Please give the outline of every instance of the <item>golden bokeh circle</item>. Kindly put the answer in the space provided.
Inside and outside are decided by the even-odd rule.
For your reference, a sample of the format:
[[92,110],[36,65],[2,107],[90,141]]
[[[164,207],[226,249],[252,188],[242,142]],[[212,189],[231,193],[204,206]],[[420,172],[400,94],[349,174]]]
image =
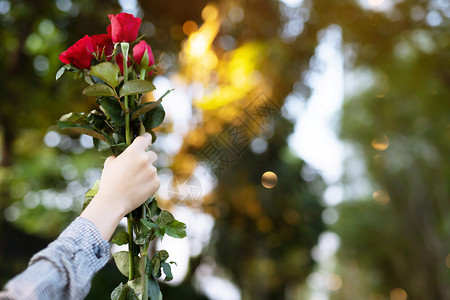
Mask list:
[[390,144],[388,137],[385,135],[381,135],[383,136],[376,137],[376,138],[372,140],[372,147],[376,150],[381,151],[385,151],[389,146],[389,142]]
[[274,172],[268,171],[263,174],[261,179],[261,183],[265,188],[270,189],[276,186],[277,184],[278,179],[276,174]]

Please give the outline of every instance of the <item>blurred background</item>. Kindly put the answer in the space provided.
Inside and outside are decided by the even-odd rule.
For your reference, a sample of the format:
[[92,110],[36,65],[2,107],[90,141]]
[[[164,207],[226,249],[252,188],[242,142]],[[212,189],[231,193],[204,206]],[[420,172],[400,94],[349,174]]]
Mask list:
[[[102,163],[109,154],[95,152],[91,138],[60,131],[55,126],[57,118],[70,111],[87,112],[95,107],[94,100],[80,95],[85,83],[74,80],[69,72],[56,83],[55,74],[62,65],[57,56],[84,35],[106,33],[108,15],[126,11],[144,19],[141,30],[161,62],[154,80],[157,89],[150,97],[158,98],[168,89],[176,89],[163,100],[167,116],[153,148],[159,153],[158,167],[162,182],[158,195],[159,203],[188,225],[188,237],[180,241],[168,237],[156,247],[166,249],[179,266],[173,268],[174,282],[161,284],[165,299],[391,299],[450,299],[450,25],[450,2],[443,0],[262,0],[172,1],[0,0],[0,286],[25,268],[32,254],[45,247],[80,213],[84,194],[101,174]],[[94,279],[89,299],[107,299],[118,282],[126,280],[110,262]]]

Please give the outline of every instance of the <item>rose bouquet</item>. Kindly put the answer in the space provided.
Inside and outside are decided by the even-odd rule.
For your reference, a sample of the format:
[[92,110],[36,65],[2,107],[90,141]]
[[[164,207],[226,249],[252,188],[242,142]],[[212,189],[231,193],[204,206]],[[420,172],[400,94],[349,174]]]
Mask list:
[[[107,28],[107,33],[84,37],[58,56],[65,65],[56,73],[56,79],[60,78],[65,71],[73,72],[76,79],[83,79],[88,85],[83,91],[83,95],[97,97],[98,108],[88,113],[79,113],[73,112],[63,115],[57,124],[60,128],[70,130],[93,137],[95,148],[99,151],[112,151],[116,156],[124,151],[134,138],[145,132],[152,133],[153,143],[157,137],[152,130],[160,125],[164,120],[165,112],[161,104],[163,98],[169,91],[156,101],[144,102],[142,95],[155,89],[151,81],[145,79],[155,71],[156,66],[151,47],[138,36],[141,19],[126,13],[109,16],[111,23]],[[167,259],[169,255],[165,250],[156,251],[151,257],[148,255],[150,242],[158,237],[162,239],[165,234],[177,238],[186,237],[185,224],[176,220],[170,212],[160,209],[155,198],[151,197],[148,201],[127,216],[127,232],[120,232],[113,237],[112,242],[121,245],[128,244],[129,251],[122,251],[112,254],[120,272],[129,278],[126,284],[121,284],[111,293],[111,299],[130,299],[155,300],[160,299],[161,293],[157,279],[164,273],[166,282],[172,279],[171,266]],[[98,181],[86,194],[83,209],[95,195],[98,190]],[[123,180],[132,180],[130,177]]]

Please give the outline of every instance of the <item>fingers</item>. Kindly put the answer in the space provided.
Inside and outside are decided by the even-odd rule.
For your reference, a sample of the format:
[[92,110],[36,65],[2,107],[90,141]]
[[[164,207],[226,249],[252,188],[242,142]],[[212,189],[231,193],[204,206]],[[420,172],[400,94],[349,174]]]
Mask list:
[[114,156],[110,156],[105,160],[104,165],[106,165],[112,162],[116,157]]
[[147,132],[142,135],[137,137],[136,137],[132,144],[130,146],[134,148],[142,150],[146,150],[152,143],[152,136],[148,133]]
[[147,153],[149,157],[149,161],[151,165],[152,164],[155,163],[158,157],[156,153],[152,151],[148,151]]

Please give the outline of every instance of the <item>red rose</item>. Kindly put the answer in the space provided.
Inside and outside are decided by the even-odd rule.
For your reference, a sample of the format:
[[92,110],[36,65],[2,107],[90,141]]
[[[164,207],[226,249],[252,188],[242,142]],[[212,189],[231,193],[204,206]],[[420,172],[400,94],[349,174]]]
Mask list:
[[114,45],[109,35],[105,34],[97,34],[99,35],[94,35],[91,37],[93,42],[94,48],[94,52],[97,57],[98,61],[102,59],[102,55],[103,53],[108,61],[110,60],[114,50]]
[[131,14],[125,13],[121,13],[116,15],[108,15],[109,18],[112,24],[107,27],[108,36],[109,35],[114,43],[125,42],[132,42],[136,40],[141,22],[141,18],[135,17]]
[[137,45],[134,46],[133,51],[133,57],[135,61],[136,61],[138,65],[141,65],[142,59],[143,58],[146,51],[147,51],[148,57],[148,62],[146,66],[141,66],[143,67],[147,67],[155,64],[154,58],[151,47],[144,41],[140,41]]
[[66,64],[72,64],[81,69],[89,69],[91,65],[91,61],[93,57],[92,53],[94,52],[93,39],[86,34],[82,39],[78,40],[77,42],[59,55],[59,59]]
[[[124,72],[123,67],[123,53],[122,55],[121,53],[116,56],[116,64],[119,66],[122,76]],[[129,59],[126,66],[131,67],[131,63]]]

